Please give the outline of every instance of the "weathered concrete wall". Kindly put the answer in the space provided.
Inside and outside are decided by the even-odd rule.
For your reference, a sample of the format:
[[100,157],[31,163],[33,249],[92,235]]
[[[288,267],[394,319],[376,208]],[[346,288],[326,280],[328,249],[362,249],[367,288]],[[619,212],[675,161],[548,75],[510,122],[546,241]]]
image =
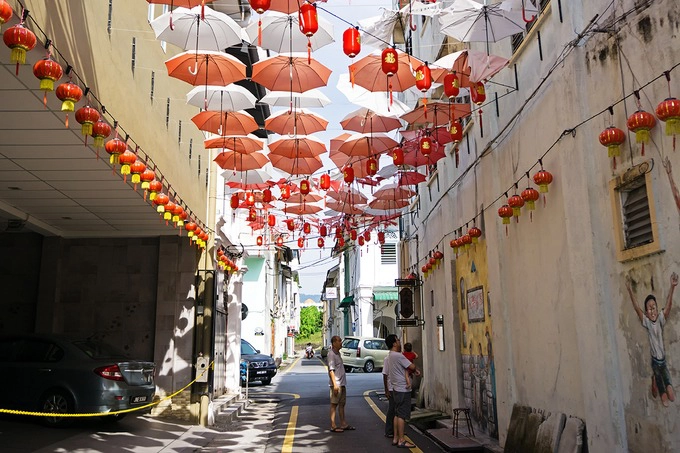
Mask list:
[[0,311],[3,315],[0,319],[0,332],[7,333],[13,333],[31,331],[35,328],[36,304],[25,303],[26,300],[35,300],[39,291],[40,265],[43,238],[36,234],[0,234],[0,253],[2,257],[0,261],[0,287],[2,291],[0,298]]

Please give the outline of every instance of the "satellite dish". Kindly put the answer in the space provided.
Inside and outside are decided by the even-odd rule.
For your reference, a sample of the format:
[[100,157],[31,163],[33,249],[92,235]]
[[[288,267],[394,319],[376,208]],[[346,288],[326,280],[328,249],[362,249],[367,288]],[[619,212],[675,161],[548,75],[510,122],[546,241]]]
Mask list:
[[241,316],[242,320],[245,320],[248,315],[248,308],[246,304],[242,303],[241,312]]

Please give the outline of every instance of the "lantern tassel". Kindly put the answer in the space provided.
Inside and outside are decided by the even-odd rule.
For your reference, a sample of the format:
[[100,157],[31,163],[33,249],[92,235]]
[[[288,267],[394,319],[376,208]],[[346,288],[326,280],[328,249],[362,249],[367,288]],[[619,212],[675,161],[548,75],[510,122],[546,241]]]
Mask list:
[[427,111],[428,113],[427,106],[427,98],[423,98],[422,101],[423,105],[424,115],[425,119],[427,119]]
[[308,36],[308,42],[307,46],[308,54],[308,64],[311,64],[311,53],[312,49],[311,40]]
[[482,137],[484,136],[483,127],[483,119],[482,114],[483,112],[481,108],[478,111],[480,127],[480,136]]
[[390,106],[394,105],[393,104],[393,87],[391,82],[389,82],[388,88],[389,94]]
[[353,64],[349,66],[350,72],[350,80],[352,88],[354,88],[355,82],[355,77]]
[[65,128],[69,129],[69,117],[68,113],[66,113],[65,122]]
[[46,108],[47,110],[47,93],[48,92],[44,91],[43,102],[45,110]]
[[205,20],[205,1],[202,1],[201,4],[201,20]]
[[259,16],[258,25],[258,46],[261,47],[262,45],[262,25],[261,16]]

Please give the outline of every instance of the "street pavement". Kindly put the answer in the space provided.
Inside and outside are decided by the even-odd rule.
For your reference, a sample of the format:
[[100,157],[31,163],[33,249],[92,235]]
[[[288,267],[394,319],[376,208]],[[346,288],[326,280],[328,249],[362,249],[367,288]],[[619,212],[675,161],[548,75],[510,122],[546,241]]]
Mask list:
[[[217,415],[214,425],[209,427],[194,426],[184,422],[141,416],[130,416],[117,423],[105,423],[98,419],[83,419],[64,429],[46,428],[31,418],[0,417],[0,451],[9,453],[122,452],[150,453],[191,452],[343,452],[356,453],[365,452],[402,451],[391,446],[391,439],[384,437],[384,414],[387,404],[379,398],[382,388],[382,373],[348,373],[347,400],[347,421],[357,429],[340,433],[330,433],[328,379],[324,363],[319,358],[309,359],[297,359],[285,364],[269,386],[253,383],[248,390],[248,401],[242,400],[242,406],[237,416],[232,412],[226,411]],[[409,427],[407,431],[408,438],[418,446],[412,452],[441,452],[441,448],[428,437]]]

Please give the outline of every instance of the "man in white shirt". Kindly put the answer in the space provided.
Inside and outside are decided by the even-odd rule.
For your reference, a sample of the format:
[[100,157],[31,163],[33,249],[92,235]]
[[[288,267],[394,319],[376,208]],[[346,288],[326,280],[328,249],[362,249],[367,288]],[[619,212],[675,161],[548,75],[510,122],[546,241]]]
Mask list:
[[384,389],[385,395],[388,401],[388,408],[386,416],[385,425],[385,437],[392,438],[394,437],[394,419],[395,413],[394,400],[392,396],[392,387],[388,377],[389,373],[389,357],[386,357],[384,360],[382,372],[383,377]]
[[411,390],[410,386],[407,382],[406,375],[409,371],[413,371],[415,375],[420,375],[420,372],[413,363],[404,356],[401,352],[401,344],[399,339],[396,335],[392,334],[386,338],[386,344],[390,350],[387,360],[389,368],[388,373],[388,378],[392,387],[392,397],[394,400],[395,409],[393,445],[402,448],[415,448],[415,445],[405,440],[404,435],[405,425],[405,421],[410,418],[411,408]]

